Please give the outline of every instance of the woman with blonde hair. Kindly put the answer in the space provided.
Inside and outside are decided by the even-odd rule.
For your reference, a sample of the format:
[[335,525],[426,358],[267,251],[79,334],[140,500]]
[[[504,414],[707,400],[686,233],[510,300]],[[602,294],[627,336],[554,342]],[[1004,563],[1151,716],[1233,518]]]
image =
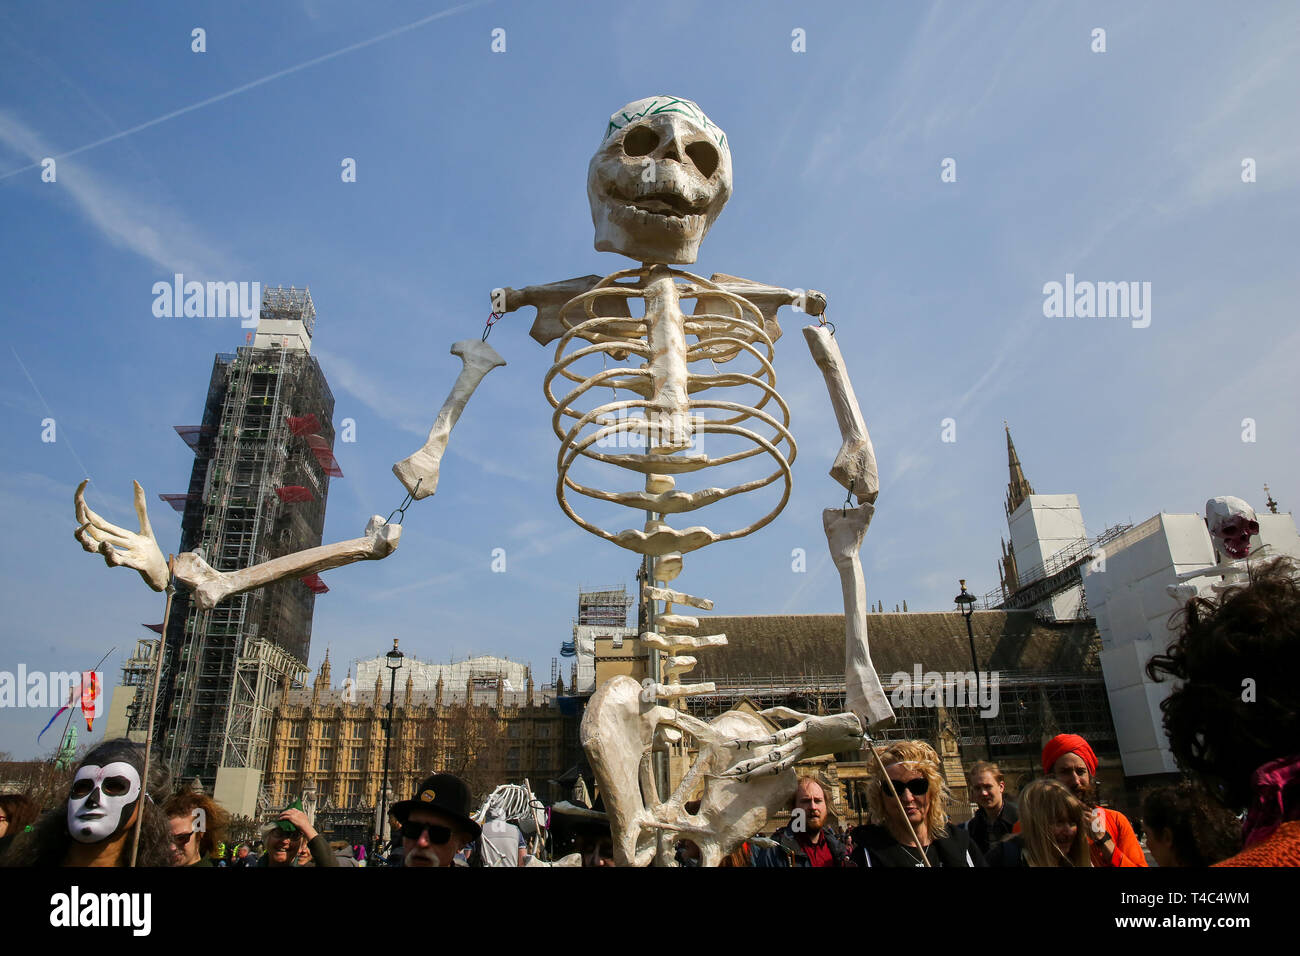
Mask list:
[[1001,866],[1058,867],[1092,867],[1092,862],[1086,820],[1089,808],[1060,782],[1052,778],[1042,778],[1028,785],[1020,794],[1020,834],[990,849],[990,865]]
[[940,767],[939,758],[931,746],[922,740],[896,742],[876,752],[871,763],[871,773],[867,787],[867,799],[872,823],[855,829],[852,834],[853,849],[852,860],[858,867],[964,867],[985,866],[984,860],[964,829],[947,827],[947,803],[949,795]]

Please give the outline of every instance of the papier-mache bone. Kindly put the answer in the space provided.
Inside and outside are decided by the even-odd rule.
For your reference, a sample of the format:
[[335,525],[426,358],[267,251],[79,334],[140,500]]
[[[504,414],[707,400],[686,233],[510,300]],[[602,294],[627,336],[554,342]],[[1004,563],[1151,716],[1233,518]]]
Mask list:
[[393,471],[414,500],[420,500],[431,496],[436,492],[440,473],[440,466],[452,429],[459,419],[473,393],[486,375],[495,368],[506,365],[505,361],[492,346],[481,340],[469,339],[454,343],[450,352],[462,359],[462,368],[450,392],[435,420],[424,446],[410,456],[393,466]]

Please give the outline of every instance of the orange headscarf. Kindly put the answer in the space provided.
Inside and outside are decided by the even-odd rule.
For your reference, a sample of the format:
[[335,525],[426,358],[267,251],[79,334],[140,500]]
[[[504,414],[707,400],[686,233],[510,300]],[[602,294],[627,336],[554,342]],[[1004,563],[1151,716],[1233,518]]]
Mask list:
[[1075,753],[1083,760],[1091,777],[1095,776],[1098,762],[1095,753],[1085,739],[1075,734],[1060,734],[1048,742],[1042,753],[1043,772],[1050,775],[1057,760],[1065,754]]

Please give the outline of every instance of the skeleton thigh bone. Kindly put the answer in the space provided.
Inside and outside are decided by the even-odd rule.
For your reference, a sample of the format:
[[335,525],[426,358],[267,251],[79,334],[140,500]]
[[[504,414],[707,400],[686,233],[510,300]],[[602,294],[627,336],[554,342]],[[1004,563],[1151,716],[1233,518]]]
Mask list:
[[[675,839],[691,839],[701,848],[704,866],[713,866],[787,807],[797,778],[793,768],[743,781],[718,776],[737,755],[729,741],[769,735],[770,727],[753,714],[729,711],[707,724],[671,708],[649,704],[642,699],[642,688],[631,677],[617,676],[601,686],[588,705],[581,727],[581,741],[595,774],[610,819],[616,865],[648,866],[656,854],[656,831],[669,830]],[[665,801],[658,801],[647,769],[658,732],[668,727],[693,735],[700,753],[675,794]],[[700,812],[691,815],[683,809],[702,786]],[[762,757],[770,747],[757,747],[745,753]]]

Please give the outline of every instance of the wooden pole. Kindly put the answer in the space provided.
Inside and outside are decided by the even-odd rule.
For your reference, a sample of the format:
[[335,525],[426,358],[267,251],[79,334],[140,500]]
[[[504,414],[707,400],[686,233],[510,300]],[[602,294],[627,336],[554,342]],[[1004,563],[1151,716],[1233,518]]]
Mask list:
[[[922,861],[927,869],[933,865],[929,861],[924,847],[920,845],[918,837],[908,818],[900,797],[897,791],[892,785],[892,780],[888,777],[887,770],[873,743],[867,737],[867,744],[880,768],[883,777],[882,784],[887,783],[891,784],[889,788],[893,794],[903,820],[908,830],[921,853]],[[932,794],[930,799],[936,799],[938,795]]]
[[166,601],[161,634],[154,663],[153,686],[149,704],[149,718],[145,746],[144,766],[141,784],[141,796],[137,805],[136,820],[132,842],[130,866],[136,867],[141,828],[144,812],[144,801],[148,799],[148,784],[154,731],[165,643],[175,590],[174,566],[175,554],[168,556],[168,567],[169,575],[166,590]]

